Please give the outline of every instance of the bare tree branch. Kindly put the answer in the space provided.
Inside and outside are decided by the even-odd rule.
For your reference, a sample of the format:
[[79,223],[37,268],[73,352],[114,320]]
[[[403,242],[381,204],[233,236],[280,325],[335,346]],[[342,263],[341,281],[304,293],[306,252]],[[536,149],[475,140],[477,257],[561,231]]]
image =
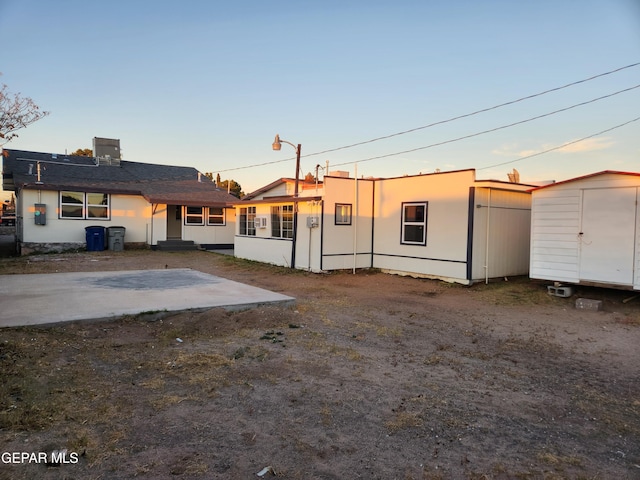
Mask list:
[[5,143],[18,136],[15,132],[41,119],[50,113],[46,111],[42,111],[32,99],[27,97],[22,97],[19,93],[15,94],[9,93],[7,85],[3,84],[0,88],[0,139]]

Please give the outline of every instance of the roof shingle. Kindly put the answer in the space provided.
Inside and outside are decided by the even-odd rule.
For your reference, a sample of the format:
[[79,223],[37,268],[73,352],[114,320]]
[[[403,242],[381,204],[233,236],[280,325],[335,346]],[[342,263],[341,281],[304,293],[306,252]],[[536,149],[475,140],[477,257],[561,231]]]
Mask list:
[[[5,149],[3,157],[3,186],[5,190],[33,189],[56,190],[98,191],[102,193],[140,195],[151,203],[160,203],[199,206],[230,206],[237,198],[220,189],[206,177],[200,174],[195,168],[126,161],[122,160],[119,165],[98,165],[96,158]],[[40,181],[38,182],[37,167],[40,163]]]

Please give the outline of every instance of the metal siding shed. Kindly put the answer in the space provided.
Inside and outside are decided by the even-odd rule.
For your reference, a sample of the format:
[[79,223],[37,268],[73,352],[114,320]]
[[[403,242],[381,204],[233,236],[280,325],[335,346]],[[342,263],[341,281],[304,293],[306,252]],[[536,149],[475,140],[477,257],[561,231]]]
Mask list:
[[530,274],[531,278],[578,284],[587,284],[640,290],[640,241],[639,237],[640,211],[637,206],[640,187],[640,173],[612,171],[605,171],[533,189]]

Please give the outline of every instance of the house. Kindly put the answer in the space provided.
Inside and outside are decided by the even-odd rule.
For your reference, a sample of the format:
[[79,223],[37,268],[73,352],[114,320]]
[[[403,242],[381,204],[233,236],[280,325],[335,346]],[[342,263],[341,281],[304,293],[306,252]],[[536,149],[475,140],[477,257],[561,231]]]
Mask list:
[[[295,196],[295,180],[287,178],[282,178],[243,197],[243,201],[236,202],[236,235],[234,241],[234,253],[236,257],[255,260],[282,266],[309,269],[311,264],[316,272],[320,269],[315,246],[311,243],[313,238],[318,243],[319,236],[315,227],[308,229],[299,224],[299,219],[304,218],[306,222],[319,218],[321,200],[322,184],[299,182],[299,196]],[[307,242],[308,248],[302,248],[298,246],[298,242]],[[296,255],[307,255],[306,259],[296,259]]]
[[531,278],[576,284],[583,284],[640,290],[640,210],[638,206],[640,187],[640,173],[612,171],[604,171],[532,189],[532,218],[530,274]]
[[5,149],[3,153],[3,189],[15,192],[16,202],[16,235],[19,253],[58,251],[84,247],[86,240],[85,228],[90,226],[125,227],[124,246],[150,246],[154,248],[179,248],[185,245],[195,245],[204,248],[232,248],[235,228],[235,211],[232,203],[238,199],[221,190],[195,168],[143,163],[121,160],[116,156],[107,155],[96,158]]
[[527,274],[529,265],[530,207],[530,185],[490,180],[475,180],[475,169],[392,178],[349,178],[348,172],[334,172],[325,176],[321,184],[303,184],[298,196],[294,195],[292,179],[280,179],[236,202],[236,219],[235,255],[239,257],[317,272],[345,269],[378,268],[386,272],[420,277],[435,278],[466,284],[491,278]]
[[15,212],[14,205],[11,201],[7,200],[2,202],[0,213],[0,226],[15,226]]

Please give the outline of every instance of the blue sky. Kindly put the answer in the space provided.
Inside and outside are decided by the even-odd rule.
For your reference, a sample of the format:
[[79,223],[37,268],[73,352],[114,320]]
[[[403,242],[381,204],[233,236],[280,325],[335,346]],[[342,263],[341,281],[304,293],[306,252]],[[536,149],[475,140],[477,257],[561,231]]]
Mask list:
[[[401,132],[510,101],[640,62],[640,0],[439,1],[253,1],[172,1],[0,0],[1,82],[32,99],[51,115],[23,130],[5,148],[61,153],[91,146],[92,137],[119,138],[125,160],[191,166],[238,181],[246,193],[295,172],[294,149],[285,145],[280,153],[270,150],[275,135],[302,146],[301,168],[304,174],[329,161],[329,170],[353,170],[357,160],[358,175],[388,177],[469,168],[478,168],[477,178],[506,180],[511,168],[518,168],[522,181],[561,180],[606,169],[640,171],[640,121],[545,155],[492,167],[614,127],[640,116],[640,88],[534,121],[435,147],[424,147],[542,115],[640,84],[640,65],[566,89],[467,118],[356,147],[312,156],[306,155]],[[419,150],[375,160],[368,159],[415,149]]]

